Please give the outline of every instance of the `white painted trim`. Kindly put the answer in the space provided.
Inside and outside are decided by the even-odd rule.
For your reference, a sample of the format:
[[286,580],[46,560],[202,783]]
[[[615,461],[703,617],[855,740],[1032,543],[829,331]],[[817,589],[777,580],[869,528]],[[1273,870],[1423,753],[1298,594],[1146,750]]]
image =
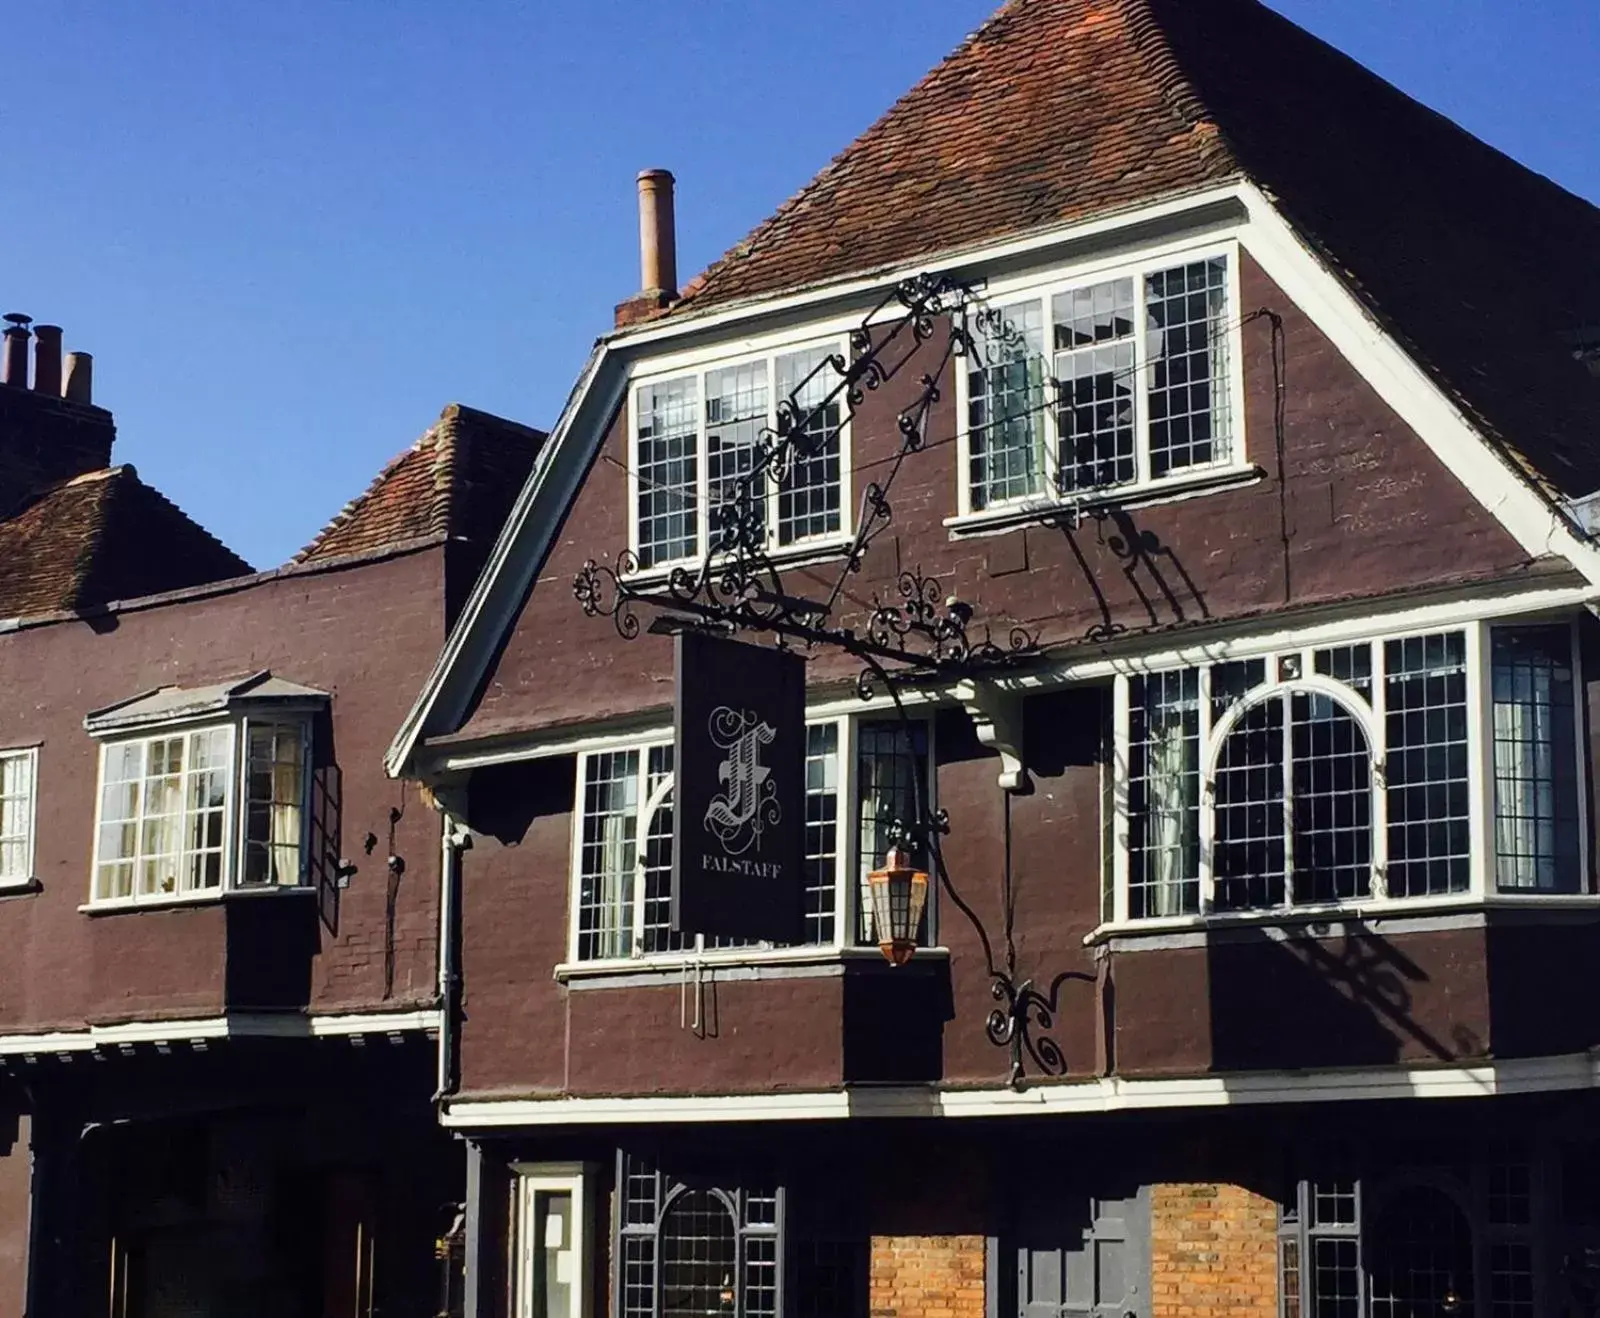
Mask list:
[[75,1030],[0,1035],[0,1056],[36,1055],[93,1051],[97,1048],[144,1044],[173,1044],[234,1038],[329,1038],[419,1032],[433,1034],[440,1028],[441,1014],[436,1008],[415,1011],[309,1015],[297,1013],[237,1013],[221,1016],[175,1020],[140,1021]]
[[572,1163],[515,1163],[511,1169],[516,1177],[512,1239],[514,1292],[511,1307],[516,1318],[533,1318],[544,1310],[542,1303],[535,1303],[533,1264],[534,1249],[544,1247],[529,1240],[537,1197],[543,1194],[564,1194],[570,1197],[572,1237],[569,1248],[574,1258],[569,1294],[577,1300],[570,1311],[577,1318],[590,1318],[594,1310],[594,1267],[589,1186],[599,1178],[596,1164]]
[[1291,1103],[1472,1098],[1600,1089],[1600,1061],[1590,1052],[1458,1066],[1414,1066],[1244,1073],[1235,1075],[1142,1080],[1117,1077],[1035,1084],[1022,1088],[943,1089],[912,1086],[877,1086],[852,1090],[681,1096],[468,1100],[449,1102],[440,1117],[446,1129],[475,1130],[571,1126],[841,1120],[849,1119],[984,1118],[1051,1115],[1085,1115],[1142,1110],[1206,1109]]
[[1532,558],[1552,554],[1566,558],[1591,582],[1600,583],[1600,548],[1578,533],[1572,521],[1466,419],[1462,412],[1323,263],[1257,187],[1246,183],[1241,190],[1251,217],[1244,239],[1246,248],[1291,301],[1310,318],[1383,399],[1462,483],[1474,499],[1498,519]]
[[927,251],[912,260],[880,268],[855,277],[821,283],[783,296],[758,298],[697,314],[689,310],[612,335],[606,342],[618,348],[634,348],[717,329],[734,323],[780,317],[836,301],[857,301],[878,295],[902,281],[934,268],[969,277],[991,265],[1031,260],[1040,265],[1050,260],[1055,249],[1074,247],[1105,251],[1127,242],[1127,231],[1143,227],[1217,223],[1220,217],[1206,215],[1246,201],[1241,185],[1229,183],[1102,215],[1090,220],[1047,228],[1019,237],[970,247]]
[[[1600,588],[1586,586],[1527,591],[1521,590],[1499,595],[1471,595],[1441,603],[1394,610],[1357,613],[1327,621],[1260,631],[1261,617],[1185,632],[1196,638],[1178,646],[1119,655],[1078,658],[1064,654],[1057,665],[1022,675],[999,675],[992,679],[1005,689],[1025,691],[1072,681],[1091,681],[1245,658],[1262,657],[1282,651],[1370,640],[1377,641],[1465,626],[1480,620],[1488,621],[1575,610],[1600,600]],[[1145,638],[1146,643],[1160,644],[1161,638]]]

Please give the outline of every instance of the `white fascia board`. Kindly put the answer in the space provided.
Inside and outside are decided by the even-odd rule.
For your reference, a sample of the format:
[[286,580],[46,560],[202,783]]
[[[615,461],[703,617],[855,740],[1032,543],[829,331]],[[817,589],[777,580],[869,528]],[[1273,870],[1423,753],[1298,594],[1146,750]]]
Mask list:
[[738,302],[701,313],[687,312],[613,334],[606,342],[632,349],[720,329],[739,322],[804,313],[827,303],[872,301],[897,284],[921,274],[935,272],[968,277],[1000,264],[1049,261],[1063,248],[1114,246],[1129,232],[1166,224],[1179,226],[1189,219],[1234,202],[1244,212],[1244,195],[1239,184],[1232,183],[1181,194],[1160,202],[1102,215],[1092,220],[1040,230],[1015,239],[972,247],[930,251],[910,262],[902,262],[848,279],[818,283],[784,295]]
[[620,400],[622,377],[607,346],[599,343],[591,355],[518,497],[475,584],[429,675],[385,755],[385,768],[390,777],[401,777],[409,770],[418,741],[441,720],[458,721],[464,712],[465,698],[460,692],[474,689],[502,636],[514,625],[524,596],[568,507],[573,500],[609,418]]
[[1359,299],[1329,268],[1258,188],[1247,184],[1244,190],[1250,218],[1242,236],[1245,247],[1280,288],[1308,316],[1385,401],[1531,557],[1557,555],[1566,559],[1591,582],[1600,583],[1600,548],[1581,537],[1567,515],[1474,426],[1436,382],[1397,343]]
[[80,1030],[0,1035],[0,1057],[85,1052],[107,1047],[198,1042],[234,1038],[318,1038],[417,1033],[434,1034],[440,1029],[441,1013],[436,1008],[411,1011],[306,1015],[295,1013],[246,1013],[200,1018],[142,1021],[90,1027]]
[[1518,1094],[1580,1091],[1600,1088],[1600,1067],[1592,1053],[1493,1061],[1471,1066],[1429,1066],[1270,1072],[1144,1080],[1114,1077],[1033,1085],[1022,1088],[942,1089],[912,1086],[876,1087],[858,1090],[729,1095],[473,1100],[450,1101],[441,1115],[442,1124],[451,1129],[477,1130],[572,1126],[885,1119],[1022,1117],[1327,1102],[1480,1098]]

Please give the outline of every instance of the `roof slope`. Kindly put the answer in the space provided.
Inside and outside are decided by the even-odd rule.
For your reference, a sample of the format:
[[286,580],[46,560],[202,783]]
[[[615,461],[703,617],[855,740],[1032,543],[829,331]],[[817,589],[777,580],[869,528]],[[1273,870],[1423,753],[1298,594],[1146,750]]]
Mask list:
[[1571,495],[1600,488],[1600,389],[1575,359],[1569,334],[1600,323],[1600,211],[1478,140],[1255,0],[1012,0],[810,183],[685,290],[684,311],[749,299],[1085,219],[1236,179],[1253,180],[1473,420],[1552,487]]
[[461,537],[491,540],[498,533],[545,437],[544,432],[458,404],[451,404],[415,444],[386,465],[363,494],[347,505],[292,562],[300,564],[384,551],[417,541]]
[[124,465],[87,473],[47,489],[11,518],[0,522],[0,617],[13,618],[64,610],[84,610],[110,602],[195,586],[251,573],[252,567],[158,492],[140,481],[133,466]]

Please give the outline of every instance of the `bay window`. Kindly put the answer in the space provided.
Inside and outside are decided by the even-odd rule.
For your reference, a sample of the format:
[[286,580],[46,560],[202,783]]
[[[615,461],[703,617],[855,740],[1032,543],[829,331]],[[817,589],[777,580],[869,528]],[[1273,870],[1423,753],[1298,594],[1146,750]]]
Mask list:
[[311,736],[313,720],[327,708],[328,694],[263,672],[210,686],[191,688],[165,687],[89,714],[84,726],[101,744],[90,905],[201,898],[234,889],[269,890],[301,886],[307,882],[310,822]]
[[1118,734],[1126,846],[1120,857],[1119,918],[1139,920],[1457,896],[1492,889],[1504,895],[1589,892],[1583,871],[1579,715],[1572,626],[1560,624],[1478,626],[1384,640],[1317,646],[1127,677]]
[[741,482],[755,470],[765,434],[797,428],[796,456],[780,479],[759,479],[756,494],[769,549],[839,538],[846,530],[842,399],[827,400],[841,379],[842,345],[832,343],[775,353],[637,385],[633,397],[633,545],[642,571],[691,561],[718,547],[724,515]]
[[[672,931],[670,894],[673,830],[673,745],[664,741],[589,752],[580,756],[577,780],[572,945],[573,961],[593,962],[763,946]],[[807,727],[805,945],[819,948],[874,943],[866,876],[883,862],[889,848],[890,824],[914,817],[916,795],[930,792],[928,725],[913,721],[910,732],[895,718],[862,718],[819,721]],[[928,943],[926,916],[921,942]]]
[[971,513],[1123,489],[1241,463],[1235,428],[1231,272],[1226,254],[1046,289],[1034,297],[1000,299],[977,316],[966,378],[966,451],[963,511]]

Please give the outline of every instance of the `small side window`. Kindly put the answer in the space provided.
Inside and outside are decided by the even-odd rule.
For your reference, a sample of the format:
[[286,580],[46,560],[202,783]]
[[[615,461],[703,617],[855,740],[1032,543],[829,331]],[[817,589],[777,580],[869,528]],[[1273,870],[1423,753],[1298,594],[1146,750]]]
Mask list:
[[29,749],[0,752],[0,887],[27,885],[34,879],[34,841],[36,805],[37,750]]

